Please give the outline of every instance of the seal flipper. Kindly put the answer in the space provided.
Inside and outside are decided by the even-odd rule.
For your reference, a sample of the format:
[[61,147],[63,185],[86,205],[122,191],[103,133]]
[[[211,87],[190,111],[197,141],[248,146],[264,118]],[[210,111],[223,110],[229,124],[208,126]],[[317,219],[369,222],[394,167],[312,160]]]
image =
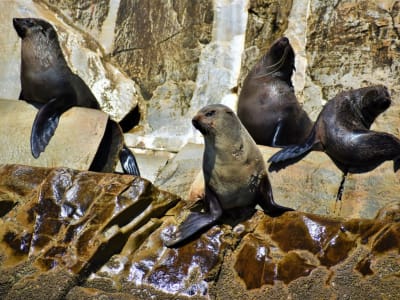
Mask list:
[[223,210],[221,206],[215,193],[208,188],[206,188],[205,203],[209,203],[209,212],[205,213],[193,212],[188,216],[178,228],[177,230],[170,239],[164,241],[164,245],[168,247],[173,247],[178,245],[186,241],[195,234],[207,227],[214,224],[222,215]]
[[124,172],[124,173],[137,176],[140,176],[140,173],[138,165],[136,161],[136,159],[132,152],[128,149],[126,145],[124,144],[119,154],[119,157],[122,168]]
[[32,126],[31,137],[31,150],[33,157],[37,158],[41,155],[39,154],[44,151],[55,131],[58,125],[60,115],[74,105],[74,102],[68,101],[63,101],[57,98],[53,98],[53,99],[43,106],[40,109],[36,115],[34,122]]
[[294,209],[282,206],[276,203],[275,202],[273,198],[272,188],[269,180],[266,174],[261,179],[261,181],[258,188],[259,188],[257,198],[257,202],[266,213],[271,216],[278,216],[288,211],[293,211]]
[[303,158],[310,152],[312,151],[314,146],[316,143],[315,138],[316,134],[315,127],[314,127],[311,132],[307,139],[304,143],[300,145],[296,145],[288,146],[283,149],[279,151],[269,158],[268,162],[272,162],[271,163],[268,170],[271,172],[274,171],[278,171],[286,167],[299,161]]

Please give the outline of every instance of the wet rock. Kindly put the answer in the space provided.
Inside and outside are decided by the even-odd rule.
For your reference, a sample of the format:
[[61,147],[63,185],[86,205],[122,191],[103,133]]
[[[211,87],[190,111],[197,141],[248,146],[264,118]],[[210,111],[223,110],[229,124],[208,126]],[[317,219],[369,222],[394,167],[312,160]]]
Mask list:
[[190,210],[199,208],[190,201],[182,201],[168,193],[158,190],[147,181],[133,176],[76,171],[69,169],[48,169],[4,164],[0,169],[0,202],[13,203],[0,219],[0,297],[7,299],[44,299],[78,299],[102,297],[106,299],[191,298],[195,299],[222,298],[260,299],[305,298],[309,299],[340,298],[346,294],[352,299],[379,298],[395,299],[400,289],[398,278],[400,270],[400,225],[398,221],[400,203],[395,203],[381,208],[375,219],[347,219],[300,212],[290,212],[274,219],[260,211],[238,219],[233,215],[226,216],[221,222],[195,237],[182,247],[169,249],[163,246],[163,236],[186,217]]
[[[13,201],[15,206],[2,217],[0,234],[2,263],[0,273],[9,275],[2,279],[3,282],[12,282],[18,274],[32,273],[33,278],[23,276],[13,286],[25,280],[33,285],[40,285],[42,281],[48,282],[54,274],[50,270],[63,270],[81,275],[101,266],[112,255],[121,251],[130,234],[143,226],[151,219],[160,217],[177,202],[178,198],[154,188],[149,182],[138,177],[90,172],[80,172],[69,169],[46,169],[15,165],[2,165],[0,169],[0,202]],[[22,268],[32,271],[15,271],[20,264],[28,264]],[[10,291],[11,295],[18,292],[14,292]]]

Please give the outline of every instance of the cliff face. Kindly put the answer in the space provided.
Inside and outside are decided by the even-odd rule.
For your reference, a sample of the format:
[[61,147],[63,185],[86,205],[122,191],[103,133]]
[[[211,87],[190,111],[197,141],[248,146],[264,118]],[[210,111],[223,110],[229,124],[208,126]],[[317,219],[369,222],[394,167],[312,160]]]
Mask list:
[[315,118],[324,103],[342,90],[380,83],[387,85],[391,91],[395,104],[399,102],[399,17],[399,1],[320,1],[308,0],[278,1],[271,0],[257,1],[180,1],[160,1],[120,0],[116,1],[40,0],[6,1],[2,13],[2,26],[6,29],[1,37],[3,70],[0,83],[0,90],[4,92],[3,98],[16,98],[19,92],[17,64],[19,60],[19,42],[11,26],[11,18],[17,16],[33,16],[47,18],[56,25],[67,57],[74,70],[83,77],[95,93],[105,110],[118,120],[139,104],[141,122],[127,137],[129,146],[176,151],[188,141],[200,141],[189,124],[194,113],[205,104],[222,102],[236,109],[236,102],[243,78],[275,39],[283,35],[288,36],[296,52],[296,70],[294,82],[297,95],[308,113]]

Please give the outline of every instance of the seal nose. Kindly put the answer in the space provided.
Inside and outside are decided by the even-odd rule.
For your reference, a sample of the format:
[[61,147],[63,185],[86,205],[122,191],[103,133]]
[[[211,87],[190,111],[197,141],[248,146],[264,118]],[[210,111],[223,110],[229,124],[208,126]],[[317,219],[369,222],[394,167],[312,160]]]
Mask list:
[[199,116],[195,116],[192,120],[192,122],[193,126],[197,129],[199,129],[200,125],[199,118]]
[[19,37],[20,36],[22,39],[25,35],[25,19],[19,18],[13,18],[13,25]]

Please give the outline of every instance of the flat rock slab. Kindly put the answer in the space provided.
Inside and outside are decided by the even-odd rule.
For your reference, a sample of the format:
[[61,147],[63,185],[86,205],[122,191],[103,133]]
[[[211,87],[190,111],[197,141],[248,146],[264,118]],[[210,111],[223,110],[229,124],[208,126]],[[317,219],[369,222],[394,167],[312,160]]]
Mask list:
[[61,115],[59,123],[54,135],[45,150],[37,160],[31,155],[30,138],[33,121],[37,113],[37,109],[24,101],[10,100],[0,100],[0,136],[1,140],[0,149],[0,164],[22,164],[43,167],[67,167],[80,170],[88,170],[95,156],[104,134],[108,118],[108,115],[99,110],[77,107],[73,107]]
[[[379,209],[394,202],[398,201],[400,193],[400,172],[393,173],[393,161],[387,161],[373,171],[362,174],[349,174],[346,178],[341,202],[336,203],[336,197],[342,178],[342,173],[324,152],[312,152],[299,162],[284,169],[279,172],[268,173],[272,187],[275,200],[279,204],[290,207],[303,212],[331,216],[336,216],[348,218],[374,218]],[[185,199],[195,201],[203,194],[204,184],[201,168],[202,168],[203,145],[197,144],[187,144],[167,165],[156,179],[154,184]],[[267,166],[269,165],[267,160],[280,149],[263,146],[259,146]]]

